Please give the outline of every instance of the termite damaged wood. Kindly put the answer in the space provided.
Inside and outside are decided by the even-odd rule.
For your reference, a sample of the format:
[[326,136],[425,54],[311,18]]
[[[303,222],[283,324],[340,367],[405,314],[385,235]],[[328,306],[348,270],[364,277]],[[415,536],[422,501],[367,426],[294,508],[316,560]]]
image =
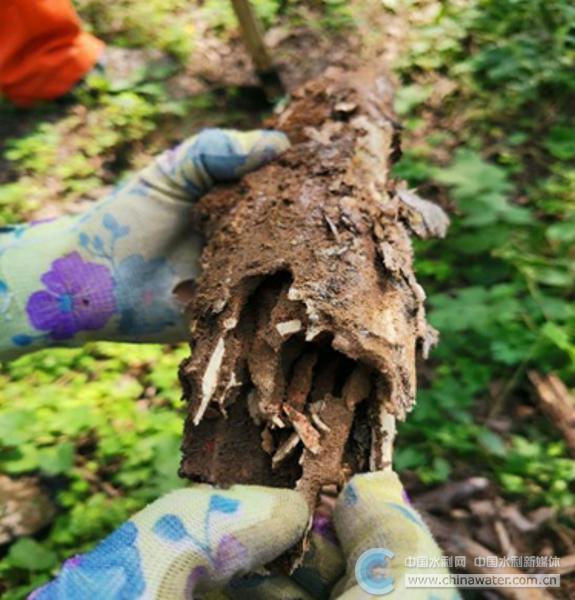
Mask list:
[[415,402],[415,364],[418,351],[426,355],[436,336],[425,320],[424,293],[414,277],[410,234],[444,236],[448,221],[442,209],[420,198],[390,176],[390,167],[399,154],[399,129],[391,108],[393,90],[388,78],[373,68],[350,71],[333,68],[295,93],[290,104],[270,125],[287,133],[293,147],[273,163],[245,177],[240,183],[216,190],[202,199],[196,216],[207,238],[200,276],[189,309],[193,354],[180,368],[188,408],[181,469],[182,476],[224,486],[236,483],[253,483],[298,488],[314,508],[321,488],[339,489],[354,472],[390,468],[396,419],[404,419]]

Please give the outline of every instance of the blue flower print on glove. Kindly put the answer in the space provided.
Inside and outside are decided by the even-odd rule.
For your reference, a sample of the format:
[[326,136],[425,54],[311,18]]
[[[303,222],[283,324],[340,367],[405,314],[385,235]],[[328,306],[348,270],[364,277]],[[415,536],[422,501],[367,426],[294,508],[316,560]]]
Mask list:
[[[162,540],[171,544],[178,544],[180,548],[188,546],[190,552],[199,551],[205,559],[205,564],[196,565],[188,575],[186,588],[188,592],[187,597],[193,597],[193,591],[195,587],[201,580],[208,579],[212,570],[220,574],[227,571],[232,572],[248,561],[248,549],[234,535],[226,533],[220,537],[213,537],[211,517],[217,513],[221,516],[232,517],[236,516],[241,504],[238,500],[215,493],[210,499],[209,505],[204,517],[204,522],[200,533],[193,534],[187,530],[179,516],[172,514],[165,514],[157,520],[152,531]],[[186,552],[180,552],[175,557],[175,561],[171,568],[178,570],[184,566],[177,566],[178,561],[184,562],[186,558]]]
[[169,542],[179,542],[185,540],[202,551],[216,569],[220,569],[232,561],[240,559],[246,551],[245,547],[232,535],[226,534],[218,542],[214,552],[213,541],[211,537],[211,527],[210,518],[213,514],[234,515],[241,508],[238,500],[220,495],[215,493],[210,499],[209,507],[204,519],[203,539],[199,539],[187,531],[182,521],[177,515],[167,514],[158,519],[153,528],[154,533],[159,537]]
[[130,227],[119,223],[113,215],[106,212],[103,216],[101,234],[89,235],[82,231],[79,236],[80,245],[89,253],[96,258],[107,262],[115,282],[114,295],[120,319],[117,330],[122,334],[131,335],[152,334],[180,325],[182,319],[180,311],[170,293],[176,282],[176,275],[166,259],[162,256],[147,260],[142,254],[132,254],[121,260],[117,257],[117,245],[120,240],[130,235]]
[[92,551],[86,554],[67,560],[56,579],[31,594],[28,600],[134,600],[141,597],[145,590],[145,581],[142,574],[139,552],[135,546],[138,530],[132,522],[128,521],[104,540]]
[[4,281],[0,280],[0,318],[6,318],[11,304],[11,295],[8,286]]
[[156,258],[148,261],[140,254],[127,257],[118,266],[115,273],[117,283],[116,296],[121,317],[119,325],[119,332],[126,334],[138,334],[155,333],[169,327],[178,326],[182,318],[171,298],[166,298],[173,288],[176,280],[175,274],[166,260],[162,258]]

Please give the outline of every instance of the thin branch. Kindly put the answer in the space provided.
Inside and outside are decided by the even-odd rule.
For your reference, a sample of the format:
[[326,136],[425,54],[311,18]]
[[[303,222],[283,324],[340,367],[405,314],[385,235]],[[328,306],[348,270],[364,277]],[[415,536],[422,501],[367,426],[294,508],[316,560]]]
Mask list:
[[263,27],[248,0],[232,0],[233,8],[241,28],[243,40],[255,66],[256,72],[267,96],[269,100],[274,100],[282,96],[286,93],[276,68],[275,68],[270,54],[265,44],[263,37]]

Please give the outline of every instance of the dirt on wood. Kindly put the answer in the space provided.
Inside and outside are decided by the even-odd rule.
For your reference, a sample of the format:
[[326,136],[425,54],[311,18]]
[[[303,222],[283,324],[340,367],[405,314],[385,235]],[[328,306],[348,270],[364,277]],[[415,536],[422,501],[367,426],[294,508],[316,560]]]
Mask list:
[[189,310],[193,354],[180,368],[188,406],[181,474],[193,480],[220,484],[249,483],[298,488],[314,508],[321,488],[343,485],[353,473],[383,468],[389,414],[403,420],[415,402],[415,361],[418,350],[426,354],[436,335],[425,321],[424,294],[413,273],[410,233],[444,235],[448,220],[438,207],[416,196],[390,177],[390,167],[400,153],[398,128],[391,107],[393,89],[386,75],[367,68],[353,72],[333,67],[295,93],[290,106],[269,125],[286,132],[293,145],[282,157],[234,185],[208,194],[198,206],[197,220],[207,239],[202,261],[203,273],[197,282]]

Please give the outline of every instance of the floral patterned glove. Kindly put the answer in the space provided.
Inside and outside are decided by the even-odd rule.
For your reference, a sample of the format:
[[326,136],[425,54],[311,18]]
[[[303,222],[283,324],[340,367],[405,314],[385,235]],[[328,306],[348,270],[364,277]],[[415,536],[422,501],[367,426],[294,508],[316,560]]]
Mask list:
[[235,486],[226,490],[218,490],[206,485],[197,485],[191,488],[171,492],[148,506],[105,539],[91,552],[67,560],[56,578],[30,595],[29,600],[181,600],[193,598],[215,588],[220,588],[235,574],[249,571],[274,559],[296,543],[303,533],[309,518],[307,505],[298,492],[253,486]]
[[215,183],[231,181],[271,160],[288,147],[287,137],[278,132],[263,130],[242,133],[231,130],[208,129],[156,158],[151,165],[81,215],[21,226],[0,229],[0,359],[7,359],[43,346],[78,345],[90,340],[138,341],[168,342],[185,339],[185,327],[181,309],[172,291],[180,282],[192,279],[198,274],[202,239],[191,230],[190,205],[208,191]]
[[[260,568],[299,541],[309,521],[308,509],[303,497],[293,490],[248,486],[235,486],[224,491],[202,484],[167,494],[138,513],[87,554],[67,560],[56,579],[33,593],[29,600],[76,600],[80,598],[99,600],[187,600],[200,597],[206,600],[319,600],[323,599],[362,600],[385,596],[391,600],[459,600],[460,596],[454,588],[430,589],[405,588],[405,574],[448,573],[441,563],[441,552],[423,521],[410,505],[397,475],[392,472],[356,475],[343,491],[336,503],[332,521],[315,514],[310,547],[301,567],[291,576],[265,576]],[[416,568],[411,565],[419,556],[437,564],[431,569]]]
[[[410,574],[448,574],[441,551],[420,516],[411,506],[397,474],[391,471],[355,475],[336,501],[332,519],[319,510],[314,516],[309,546],[301,567],[291,576],[263,577],[257,574],[233,579],[227,587],[227,598],[235,600],[281,600],[296,598],[300,600],[368,600],[378,597],[395,600],[459,600],[460,596],[454,587],[431,589],[406,587],[405,575]],[[424,558],[433,568],[417,568],[418,559]]]
[[[336,504],[334,515],[335,530],[346,560],[346,573],[331,595],[341,600],[371,599],[376,595],[385,594],[385,599],[396,600],[407,598],[411,600],[459,600],[460,596],[455,588],[424,589],[406,588],[405,574],[447,574],[448,570],[442,563],[442,553],[421,517],[410,505],[406,494],[396,473],[389,471],[358,475],[345,487]],[[418,556],[425,558],[432,568],[416,568]]]

